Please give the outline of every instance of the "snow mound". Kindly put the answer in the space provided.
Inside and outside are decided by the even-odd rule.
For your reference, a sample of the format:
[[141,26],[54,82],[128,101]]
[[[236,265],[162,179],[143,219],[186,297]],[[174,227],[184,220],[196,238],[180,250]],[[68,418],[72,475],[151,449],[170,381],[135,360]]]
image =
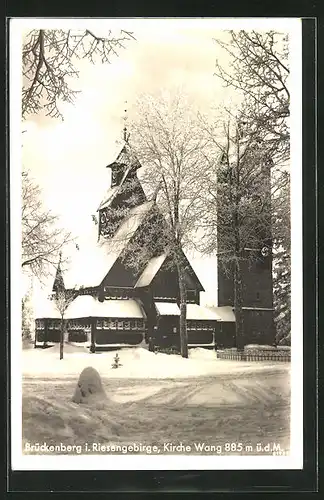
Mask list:
[[215,351],[202,348],[194,348],[189,351],[189,357],[190,359],[201,360],[212,360],[217,359],[217,357]]
[[98,372],[95,368],[89,366],[84,368],[79,377],[78,383],[73,396],[72,401],[78,404],[91,402],[95,398],[105,399],[106,395],[102,385],[101,378]]

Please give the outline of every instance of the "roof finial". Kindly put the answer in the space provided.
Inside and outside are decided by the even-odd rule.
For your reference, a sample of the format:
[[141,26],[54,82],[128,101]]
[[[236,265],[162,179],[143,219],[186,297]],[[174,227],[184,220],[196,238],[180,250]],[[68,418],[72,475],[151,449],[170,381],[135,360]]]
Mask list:
[[124,122],[123,135],[124,140],[126,143],[128,139],[127,132],[127,118],[128,120],[127,111],[127,101],[125,101],[124,118],[123,117]]

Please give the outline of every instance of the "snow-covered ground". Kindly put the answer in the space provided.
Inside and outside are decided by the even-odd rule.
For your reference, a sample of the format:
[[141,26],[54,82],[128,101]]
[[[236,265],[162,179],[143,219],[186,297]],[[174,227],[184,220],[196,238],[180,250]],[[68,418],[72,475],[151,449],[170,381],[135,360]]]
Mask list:
[[[78,346],[66,344],[64,348],[64,358],[60,361],[58,344],[46,349],[23,349],[22,354],[22,373],[24,377],[57,378],[79,375],[83,368],[90,366],[94,367],[102,377],[115,378],[157,378],[161,379],[174,378],[182,378],[219,375],[229,373],[258,371],[263,370],[275,371],[289,370],[289,364],[272,362],[247,362],[223,360],[217,359],[216,351],[197,348],[190,350],[188,360],[177,355],[159,353],[155,354],[142,347],[128,348],[117,351],[90,353],[85,344]],[[113,360],[117,352],[122,366],[117,369],[112,369]]]
[[[100,443],[107,445],[139,443],[158,447],[158,453],[169,453],[164,447],[164,443],[177,443],[182,442],[191,446],[191,454],[216,454],[209,450],[195,451],[194,443],[217,443],[219,450],[217,454],[226,454],[226,443],[242,443],[256,449],[257,443],[279,443],[282,450],[289,450],[290,411],[289,407],[290,395],[289,366],[284,363],[278,363],[278,371],[262,371],[256,362],[247,372],[246,363],[239,364],[243,372],[235,371],[236,362],[227,361],[226,365],[212,357],[212,352],[192,351],[190,360],[181,360],[178,356],[156,355],[141,350],[123,351],[119,353],[124,366],[116,370],[110,369],[110,362],[114,353],[93,356],[88,354],[82,364],[101,364],[102,382],[107,398],[94,400],[83,404],[72,402],[83,356],[68,354],[63,362],[58,361],[57,353],[49,354],[50,348],[46,353],[39,350],[35,353],[31,351],[29,360],[40,361],[42,353],[44,361],[37,369],[48,370],[61,366],[62,372],[51,377],[42,375],[35,378],[24,378],[22,389],[23,450],[26,443],[38,443],[76,445],[81,450],[73,453],[85,453],[86,443]],[[63,374],[63,368],[77,371],[76,376],[70,377]],[[193,373],[216,375],[207,377],[191,376]],[[173,379],[165,377],[180,373],[182,378]],[[149,370],[152,376],[161,375],[163,379],[149,379]],[[90,449],[89,453],[98,455],[98,451]],[[142,378],[130,378],[130,374],[134,377],[140,374]],[[184,369],[190,376],[183,377]],[[225,368],[227,375],[220,375]],[[244,450],[237,454],[245,454]]]

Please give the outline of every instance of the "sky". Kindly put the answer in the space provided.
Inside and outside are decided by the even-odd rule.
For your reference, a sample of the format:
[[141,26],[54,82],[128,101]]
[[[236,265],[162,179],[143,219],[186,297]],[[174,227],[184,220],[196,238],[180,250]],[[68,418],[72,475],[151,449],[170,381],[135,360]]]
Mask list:
[[[29,169],[42,190],[45,205],[60,216],[61,224],[81,240],[88,238],[89,231],[94,232],[91,214],[95,214],[102,197],[110,184],[110,171],[104,167],[112,160],[111,156],[116,147],[116,141],[121,140],[126,106],[129,120],[135,110],[136,100],[142,93],[153,93],[162,89],[182,89],[202,112],[208,113],[212,103],[219,105],[225,101],[235,101],[235,92],[222,89],[221,83],[214,74],[216,58],[222,63],[228,63],[213,39],[226,37],[224,28],[235,27],[235,20],[199,19],[110,19],[98,22],[90,29],[96,29],[96,34],[104,34],[107,28],[118,34],[120,28],[132,31],[137,39],[128,42],[125,49],[120,49],[118,57],[112,56],[111,64],[91,63],[85,60],[78,62],[79,78],[73,82],[73,87],[80,91],[74,105],[64,104],[60,108],[64,116],[64,121],[39,115],[30,115],[24,123],[22,158],[23,165]],[[202,258],[198,255],[191,261],[206,290],[216,294],[217,275],[215,258]],[[24,29],[47,27],[42,20],[25,22]],[[49,27],[73,27],[73,20],[53,21]],[[80,29],[90,26],[93,20],[84,20]]]

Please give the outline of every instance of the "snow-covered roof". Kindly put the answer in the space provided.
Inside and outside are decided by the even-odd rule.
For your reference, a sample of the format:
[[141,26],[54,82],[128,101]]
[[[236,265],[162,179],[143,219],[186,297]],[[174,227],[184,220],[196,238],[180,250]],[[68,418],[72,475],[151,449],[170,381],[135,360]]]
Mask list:
[[145,318],[145,314],[139,303],[133,299],[109,300],[105,300],[104,302],[100,302],[95,298],[89,295],[81,295],[76,298],[67,309],[65,316],[66,319],[74,319],[90,317],[113,318]]
[[111,239],[103,237],[97,242],[89,242],[88,246],[81,248],[76,252],[71,264],[71,268],[64,273],[64,281],[66,288],[70,289],[74,288],[98,286],[105,277],[125,247],[140,225],[142,221],[153,205],[152,200],[130,210],[128,215]]
[[180,314],[180,310],[177,304],[176,303],[162,302],[155,302],[155,306],[159,315],[164,316],[179,316]]
[[46,318],[53,319],[58,319],[61,317],[59,312],[57,309],[53,300],[45,299],[41,299],[43,300],[37,300],[35,303],[34,310],[35,318],[38,319]]
[[129,173],[132,168],[131,166],[127,167],[127,168],[119,185],[111,187],[107,191],[105,196],[99,206],[97,210],[98,211],[106,207],[110,206],[112,202],[121,189],[125,180]]
[[112,202],[116,195],[119,190],[120,186],[118,185],[119,186],[110,187],[107,191],[104,197],[97,210],[97,211],[110,205],[111,201]]
[[187,304],[187,319],[190,320],[219,320],[220,318],[214,311],[206,307],[195,304]]
[[167,254],[165,253],[157,257],[152,258],[148,263],[135,285],[135,288],[143,287],[149,285],[161,267],[165,260],[167,256]]
[[106,166],[110,167],[115,164],[125,165],[134,167],[138,168],[141,166],[138,159],[137,158],[128,142],[125,142],[119,149],[119,153],[116,155],[114,160]]
[[97,302],[96,311],[97,317],[104,317],[127,318],[146,318],[144,311],[138,302],[134,299],[122,299],[120,300],[106,300],[103,302]]
[[65,316],[66,319],[73,319],[89,317],[95,316],[95,312],[97,300],[93,297],[89,295],[80,295],[74,299],[67,309]]
[[110,187],[103,198],[103,199],[98,208],[97,211],[110,205],[120,190],[126,178],[131,170],[135,168],[137,169],[141,166],[138,160],[132,151],[128,143],[124,143],[123,145],[118,145],[116,149],[112,161],[106,166],[109,167],[116,165],[123,165],[127,166],[122,179],[118,186]]
[[235,317],[232,306],[225,306],[215,307],[209,306],[205,308],[207,308],[218,316],[218,321],[227,322],[235,322]]

